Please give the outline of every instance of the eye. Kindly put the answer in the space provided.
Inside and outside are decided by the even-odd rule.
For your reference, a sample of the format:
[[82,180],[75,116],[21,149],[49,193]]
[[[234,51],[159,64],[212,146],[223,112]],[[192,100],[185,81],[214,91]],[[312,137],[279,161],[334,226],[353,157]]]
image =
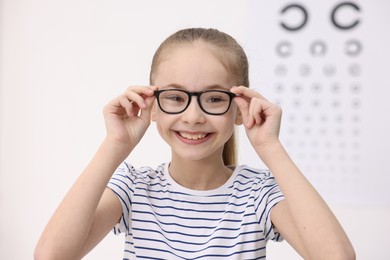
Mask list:
[[216,103],[224,101],[222,98],[223,97],[211,97],[209,100],[209,102],[214,103]]
[[165,96],[164,98],[170,101],[179,102],[184,102],[184,98],[180,96],[176,95],[168,95],[170,96]]
[[220,93],[216,92],[218,93],[208,93],[207,98],[204,100],[208,103],[218,103],[227,102],[229,100],[229,96],[225,93]]
[[187,98],[186,94],[176,91],[167,91],[162,93],[161,98],[167,102],[174,103],[181,103],[186,102]]

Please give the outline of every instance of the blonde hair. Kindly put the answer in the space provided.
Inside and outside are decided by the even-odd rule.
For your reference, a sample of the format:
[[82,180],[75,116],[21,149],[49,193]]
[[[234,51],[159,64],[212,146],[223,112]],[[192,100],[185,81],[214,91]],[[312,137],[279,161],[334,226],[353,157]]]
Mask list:
[[[154,54],[152,61],[150,73],[150,84],[153,84],[158,65],[161,63],[163,57],[163,53],[175,47],[191,44],[197,41],[202,41],[216,47],[221,62],[232,76],[237,80],[236,84],[239,86],[244,86],[249,87],[248,66],[248,62],[247,57],[243,49],[233,37],[216,29],[196,28],[188,28],[176,32],[163,41]],[[235,133],[233,133],[229,140],[225,143],[223,151],[223,160],[225,165],[235,165],[237,162],[237,153],[235,137]]]

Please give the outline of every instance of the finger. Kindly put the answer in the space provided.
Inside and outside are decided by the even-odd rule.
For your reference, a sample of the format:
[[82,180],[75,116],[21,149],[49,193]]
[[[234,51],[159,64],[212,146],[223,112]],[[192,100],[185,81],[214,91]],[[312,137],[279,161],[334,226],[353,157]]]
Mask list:
[[145,98],[146,108],[141,110],[141,114],[140,117],[146,122],[150,122],[152,107],[153,109],[153,103],[155,99],[155,97],[153,96]]
[[140,109],[146,108],[145,97],[150,96],[151,96],[155,93],[154,92],[152,89],[145,87],[131,87],[127,89],[123,94],[132,104],[135,103]]
[[247,88],[249,87],[239,86],[235,86],[230,89],[231,92],[241,96],[248,99],[255,98],[255,97],[258,98],[265,100],[267,99],[260,94],[260,93],[253,89]]
[[113,114],[122,115],[127,113],[125,109],[120,103],[120,97],[116,97],[116,98],[112,100],[104,107],[103,111],[104,115],[108,115]]
[[253,127],[255,125],[255,121],[253,117],[249,116],[248,117],[248,118],[245,124],[245,127],[249,129]]
[[143,97],[145,98],[148,97],[154,96],[154,91],[155,91],[159,88],[156,86],[148,86],[146,87],[141,87],[139,92],[136,93],[138,93]]
[[253,123],[256,124],[260,125],[262,122],[263,121],[262,118],[261,113],[262,115],[262,103],[260,99],[254,98],[253,98],[250,104],[250,117],[254,118],[253,119]]
[[251,101],[241,97],[236,97],[233,99],[235,103],[236,103],[240,110],[243,121],[245,127],[250,128],[255,124],[255,118],[254,118],[252,110],[253,110],[253,107],[251,107]]
[[249,102],[245,99],[241,97],[235,97],[233,100],[237,105],[240,111],[242,118],[244,124],[246,124],[247,120],[248,120],[249,106]]
[[136,93],[140,95],[148,96],[152,96],[157,88],[157,86],[130,86],[132,87],[128,87],[125,92],[132,92]]
[[[135,115],[133,107],[133,101],[129,100],[127,97],[122,95],[122,96],[119,97],[119,102],[120,106],[124,108],[126,112],[126,114],[130,117]],[[139,110],[138,108],[137,110]]]
[[154,91],[158,90],[158,86],[149,86],[147,87],[153,91],[153,95],[154,93]]
[[259,97],[257,92],[253,91],[246,87],[240,86],[239,87],[233,86],[230,91],[238,96],[234,98],[234,99],[238,105],[242,114],[244,124],[246,128],[251,128],[257,122],[259,122],[259,118],[254,116],[257,115],[253,112],[254,108],[254,107],[252,103],[254,97]]
[[256,121],[256,112],[255,108],[253,104],[253,101],[251,101],[249,105],[248,114],[248,118],[245,126],[249,129],[253,127],[258,121],[257,119]]

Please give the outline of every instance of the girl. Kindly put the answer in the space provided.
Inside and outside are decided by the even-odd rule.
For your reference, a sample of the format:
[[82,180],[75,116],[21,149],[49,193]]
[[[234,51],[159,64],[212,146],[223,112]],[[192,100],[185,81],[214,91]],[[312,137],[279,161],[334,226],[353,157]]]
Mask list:
[[[266,241],[286,239],[304,259],[355,259],[354,251],[348,237],[324,201],[291,160],[280,142],[278,137],[282,112],[280,108],[269,102],[260,94],[248,88],[248,63],[244,51],[232,37],[214,29],[195,28],[182,30],[167,38],[158,49],[153,58],[150,75],[150,87],[131,86],[121,95],[110,102],[104,109],[107,135],[94,157],[64,199],[46,227],[38,243],[35,253],[36,259],[79,259],[88,253],[112,229],[117,233],[126,233],[124,259],[255,259],[266,258]],[[171,161],[153,169],[146,167],[136,169],[130,164],[122,163],[141,140],[151,121],[155,122],[161,136],[171,147]],[[234,133],[234,125],[244,125],[248,138],[260,158],[271,171],[236,165]]]

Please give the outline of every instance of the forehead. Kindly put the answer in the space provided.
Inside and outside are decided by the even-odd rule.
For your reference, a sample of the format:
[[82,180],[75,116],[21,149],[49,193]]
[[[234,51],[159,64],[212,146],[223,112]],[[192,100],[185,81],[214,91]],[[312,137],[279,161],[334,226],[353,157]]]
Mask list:
[[192,44],[189,44],[171,47],[163,53],[160,63],[156,69],[154,80],[154,84],[161,87],[172,85],[178,85],[190,90],[198,91],[208,86],[220,86],[227,89],[234,85],[234,76],[229,71],[226,65],[226,61],[222,52],[215,47],[205,43],[196,43]]

